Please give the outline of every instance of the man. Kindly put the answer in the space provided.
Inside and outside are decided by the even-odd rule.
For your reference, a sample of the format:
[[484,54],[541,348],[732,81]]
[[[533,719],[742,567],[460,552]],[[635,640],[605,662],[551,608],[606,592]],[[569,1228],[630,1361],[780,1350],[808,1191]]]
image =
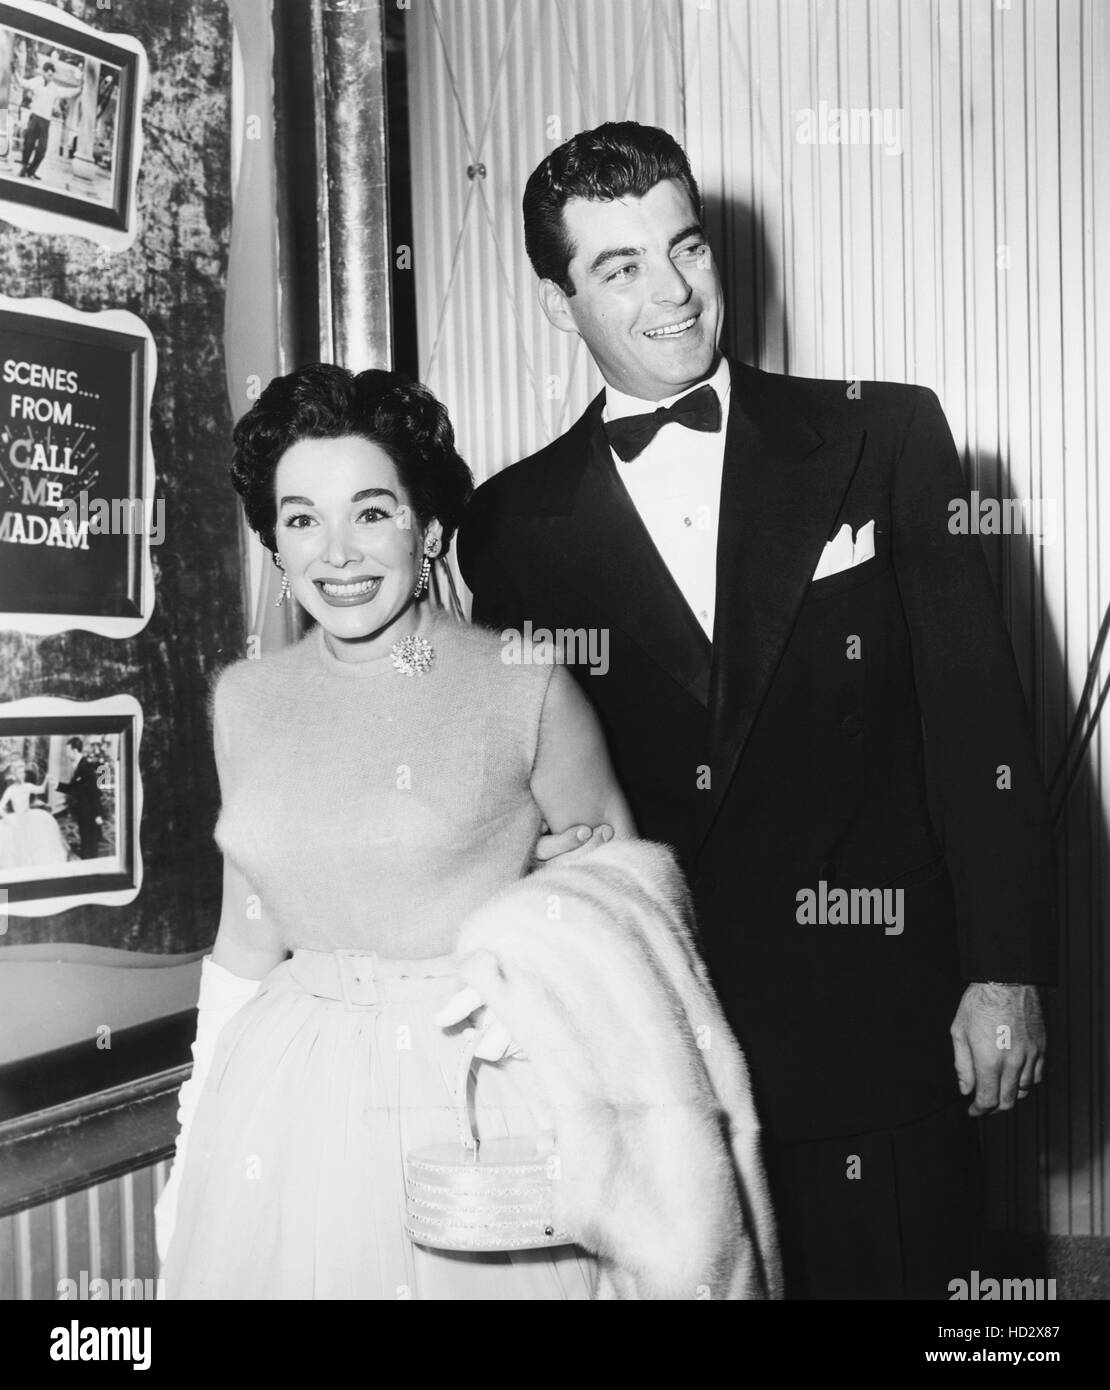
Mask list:
[[77,822],[80,839],[80,859],[93,859],[99,856],[103,821],[103,806],[97,779],[97,769],[84,754],[82,738],[75,736],[66,741],[66,754],[70,769],[70,781],[58,782],[58,790],[67,797],[67,810]]
[[546,315],[557,329],[582,336],[607,385],[566,435],[483,485],[460,531],[459,561],[474,595],[474,619],[497,628],[601,629],[609,634],[608,674],[574,670],[602,718],[618,773],[643,836],[675,845],[692,884],[704,951],[727,1014],[748,1054],[769,1144],[789,1297],[947,1297],[949,1280],[966,1275],[979,1208],[975,1116],[1010,1108],[1042,1078],[1044,1037],[1036,985],[1054,979],[1054,880],[1047,806],[1010,648],[978,541],[949,530],[950,502],[968,496],[950,433],[933,392],[904,385],[785,379],[720,355],[723,291],[701,224],[700,196],[684,153],[666,132],[623,122],[575,136],[536,168],[524,194],[526,241]]
[[43,64],[41,74],[28,82],[27,87],[31,94],[31,104],[23,145],[21,177],[42,181],[37,171],[46,154],[51,121],[55,104],[59,98],[71,95],[82,87],[81,80],[66,82],[55,80],[56,68],[54,63],[48,59]]

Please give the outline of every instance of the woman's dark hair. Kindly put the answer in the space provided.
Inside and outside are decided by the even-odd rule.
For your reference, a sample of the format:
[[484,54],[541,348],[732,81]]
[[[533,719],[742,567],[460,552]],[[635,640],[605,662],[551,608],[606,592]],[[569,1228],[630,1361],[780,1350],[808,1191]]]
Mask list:
[[275,553],[276,500],[273,481],[278,463],[286,451],[301,440],[361,437],[381,447],[389,455],[421,526],[437,518],[443,527],[443,551],[445,555],[474,487],[470,471],[455,449],[454,434],[446,409],[427,388],[394,371],[368,370],[357,374],[336,365],[312,364],[272,380],[249,411],[234,426],[231,480],[242,500],[248,524],[271,552]]
[[674,178],[687,190],[695,215],[702,216],[701,196],[686,155],[674,138],[662,129],[629,121],[608,123],[576,135],[549,154],[528,178],[523,199],[525,247],[537,276],[554,281],[569,297],[576,293],[568,272],[575,249],[566,230],[562,209],[571,198],[609,201],[628,196],[643,197],[657,183]]

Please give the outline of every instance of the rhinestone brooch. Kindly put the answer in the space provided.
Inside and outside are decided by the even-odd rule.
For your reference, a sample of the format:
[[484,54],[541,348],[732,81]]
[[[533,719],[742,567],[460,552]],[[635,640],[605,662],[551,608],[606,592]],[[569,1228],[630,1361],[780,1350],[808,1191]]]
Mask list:
[[409,676],[425,674],[433,664],[435,653],[431,643],[421,636],[409,635],[400,640],[391,647],[391,657],[394,668],[401,674]]

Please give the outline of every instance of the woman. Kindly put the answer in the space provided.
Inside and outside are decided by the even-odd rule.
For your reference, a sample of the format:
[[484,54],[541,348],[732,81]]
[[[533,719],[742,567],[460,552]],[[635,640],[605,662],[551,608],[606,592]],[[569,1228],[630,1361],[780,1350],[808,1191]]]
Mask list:
[[31,795],[47,795],[48,781],[38,784],[26,780],[26,764],[18,760],[10,769],[13,780],[6,789],[0,802],[0,869],[26,869],[67,862],[68,856],[67,846],[51,812],[31,806]]
[[[214,693],[214,733],[223,804],[217,831],[225,862],[223,908],[212,956],[204,962],[193,1080],[182,1089],[179,1153],[158,1213],[164,1228],[176,1203],[176,1226],[163,1270],[169,1297],[587,1298],[592,1293],[593,1263],[573,1247],[490,1255],[444,1254],[414,1245],[405,1234],[404,1153],[457,1138],[454,1088],[465,1039],[433,1018],[456,991],[450,955],[464,917],[526,871],[543,820],[555,833],[580,823],[635,833],[595,717],[571,677],[557,664],[507,664],[499,638],[431,610],[426,598],[431,564],[443,561],[472,485],[445,411],[426,390],[394,374],[319,365],[274,380],[236,428],[232,478],[251,524],[284,572],[283,586],[318,624],[299,644],[263,661],[242,661],[223,674]],[[528,1132],[531,1121],[507,1068],[482,1068],[478,1098],[482,1136]]]

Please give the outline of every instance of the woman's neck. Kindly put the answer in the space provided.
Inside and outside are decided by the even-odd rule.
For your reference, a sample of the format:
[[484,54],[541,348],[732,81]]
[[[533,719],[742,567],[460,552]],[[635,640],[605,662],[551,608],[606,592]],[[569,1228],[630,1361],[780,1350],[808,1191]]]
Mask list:
[[386,628],[365,638],[345,639],[335,637],[324,629],[323,642],[328,651],[335,660],[349,664],[379,662],[388,657],[393,647],[405,637],[423,634],[432,621],[428,602],[414,602]]

